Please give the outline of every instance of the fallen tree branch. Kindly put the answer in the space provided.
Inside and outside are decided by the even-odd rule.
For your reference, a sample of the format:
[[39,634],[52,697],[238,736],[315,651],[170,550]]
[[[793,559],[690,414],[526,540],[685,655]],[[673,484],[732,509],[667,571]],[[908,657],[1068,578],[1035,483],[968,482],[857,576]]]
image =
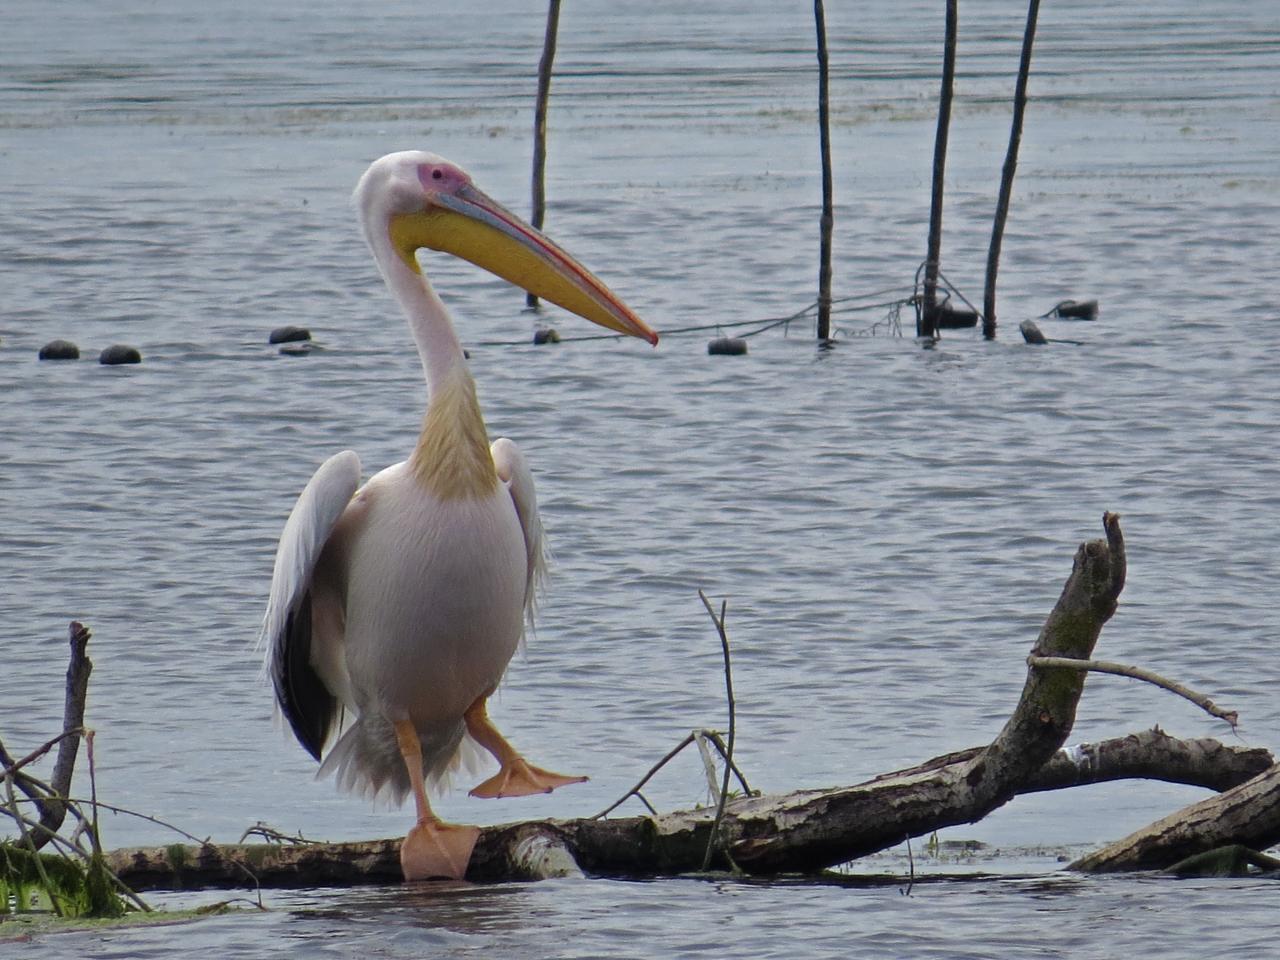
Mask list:
[[[1149,779],[1200,787],[1220,792],[1237,786],[1270,768],[1276,760],[1268,749],[1225,745],[1212,738],[1185,740],[1170,736],[1158,728],[1093,743],[1083,743],[1060,749],[1024,784],[1019,795],[1124,779]],[[970,760],[985,748],[974,747],[934,758],[916,767],[878,776],[870,782],[909,776]]]
[[[337,843],[301,842],[272,831],[273,842],[213,845],[209,843],[118,850],[108,854],[109,865],[136,890],[246,886],[251,870],[263,888],[396,882],[401,878],[397,839]],[[1265,749],[1227,746],[1210,739],[1180,740],[1155,729],[1149,731],[1059,751],[1022,788],[1020,794],[1123,779],[1151,778],[1217,789],[1238,785],[1272,766],[1273,756]],[[586,821],[535,821],[484,828],[467,877],[474,880],[528,880],[547,875],[533,857],[522,860],[518,848],[523,842],[528,850],[554,847],[578,861],[598,866],[588,872],[617,877],[649,876],[658,871],[627,869],[626,849],[640,848],[665,828],[666,818],[704,816],[710,826],[709,810],[603,821],[598,829],[584,826]],[[877,779],[909,776],[923,769],[962,765],[984,748],[942,756],[917,767]],[[608,860],[616,865],[609,873],[597,868]]]
[[[990,745],[960,761],[850,787],[802,791],[778,797],[743,797],[726,802],[719,825],[727,853],[748,873],[816,871],[950,825],[976,821],[1017,794],[1058,751],[1072,727],[1085,675],[1071,668],[1030,666],[1021,698],[1007,724]],[[530,830],[548,833],[551,845],[564,845],[582,869],[595,875],[620,876],[665,875],[699,871],[717,826],[716,811],[705,809],[656,816],[517,824],[484,830],[475,847],[466,877],[477,881],[528,876],[528,865],[515,862],[513,842]],[[361,873],[383,880],[397,875],[396,841],[379,841],[369,845],[287,847],[177,848],[181,863],[173,864],[166,849],[118,852],[112,865],[137,886],[190,883],[189,861],[205,865],[214,882],[230,882],[232,862],[249,862],[263,884],[348,882]],[[1124,546],[1117,516],[1104,515],[1105,540],[1080,545],[1066,583],[1035,644],[1033,655],[1087,659],[1115,607],[1126,576]],[[723,867],[729,862],[722,854],[713,865]],[[297,879],[306,864],[306,880]]]
[[1106,872],[1165,869],[1190,857],[1221,847],[1237,844],[1256,850],[1263,850],[1280,842],[1280,764],[1275,764],[1252,779],[1220,794],[1198,802],[1174,813],[1070,864],[1069,869],[1085,872]]
[[1032,655],[1027,659],[1028,665],[1044,667],[1058,667],[1117,675],[1142,680],[1167,690],[1193,703],[1214,717],[1225,720],[1234,730],[1238,724],[1238,712],[1221,709],[1208,697],[1154,672],[1139,667],[1107,661],[1089,660],[1075,660],[1062,658],[1040,657]]
[[[0,776],[12,777],[12,783],[37,805],[39,813],[39,829],[34,830],[30,840],[35,851],[41,849],[61,827],[67,812],[66,798],[70,791],[80,739],[85,734],[84,717],[88,681],[94,665],[85,652],[92,633],[80,622],[72,621],[69,626],[70,657],[66,674],[62,733],[52,738],[19,760],[14,760],[0,743]],[[55,746],[59,747],[52,776],[48,784],[21,772],[22,768],[44,756]]]

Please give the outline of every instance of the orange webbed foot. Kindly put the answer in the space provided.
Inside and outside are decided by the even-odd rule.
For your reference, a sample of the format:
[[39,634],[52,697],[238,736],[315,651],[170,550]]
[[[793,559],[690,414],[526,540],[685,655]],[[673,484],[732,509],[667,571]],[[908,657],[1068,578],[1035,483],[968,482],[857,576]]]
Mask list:
[[471,796],[479,798],[497,798],[525,796],[550,792],[559,787],[587,781],[587,776],[568,776],[559,774],[531,765],[521,757],[517,757],[506,764],[493,776],[470,791]]
[[480,830],[473,826],[444,823],[435,819],[420,821],[410,830],[403,841],[400,854],[402,870],[407,881],[443,878],[463,880]]

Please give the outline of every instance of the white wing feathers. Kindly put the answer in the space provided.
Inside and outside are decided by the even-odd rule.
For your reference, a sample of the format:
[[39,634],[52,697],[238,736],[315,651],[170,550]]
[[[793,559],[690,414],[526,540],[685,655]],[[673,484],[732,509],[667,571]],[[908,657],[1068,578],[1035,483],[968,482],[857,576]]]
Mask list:
[[325,460],[305,487],[289,516],[280,539],[260,642],[267,644],[264,667],[271,677],[281,710],[302,743],[316,758],[341,707],[313,668],[310,596],[313,574],[327,540],[359,486],[362,464],[353,451],[344,451]]
[[282,639],[287,616],[294,609],[309,585],[313,571],[326,541],[359,485],[362,465],[356,452],[348,450],[334,455],[321,465],[303,490],[291,511],[279,540],[267,610],[260,640],[274,644]]
[[491,453],[498,476],[508,489],[520,521],[526,546],[528,564],[525,597],[526,620],[532,625],[537,599],[547,575],[548,564],[542,526],[538,512],[533,476],[523,455],[516,444],[508,438],[500,438],[491,443]]

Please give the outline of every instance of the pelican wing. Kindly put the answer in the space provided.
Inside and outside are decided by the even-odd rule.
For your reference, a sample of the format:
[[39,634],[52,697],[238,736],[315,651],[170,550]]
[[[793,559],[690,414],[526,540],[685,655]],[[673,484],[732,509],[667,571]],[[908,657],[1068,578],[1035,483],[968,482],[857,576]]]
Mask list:
[[525,597],[525,610],[528,621],[532,624],[537,595],[546,577],[548,565],[542,525],[539,517],[533,477],[526,460],[516,444],[507,438],[500,438],[491,443],[491,453],[498,476],[506,486],[510,494],[522,527],[527,553],[527,573]]
[[302,491],[286,523],[279,542],[261,641],[267,644],[265,666],[271,677],[279,706],[301,744],[317,759],[342,708],[336,693],[324,679],[315,664],[333,660],[337,651],[318,648],[340,642],[340,632],[314,630],[312,605],[313,579],[327,540],[359,486],[362,465],[354,451],[342,451],[323,463]]

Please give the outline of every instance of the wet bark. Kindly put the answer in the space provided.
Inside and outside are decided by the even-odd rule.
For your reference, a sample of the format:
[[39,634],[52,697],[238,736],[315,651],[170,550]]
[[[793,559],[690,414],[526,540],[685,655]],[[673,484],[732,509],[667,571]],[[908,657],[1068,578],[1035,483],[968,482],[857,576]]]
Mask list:
[[[467,875],[474,881],[529,880],[586,873],[617,877],[667,875],[697,870],[710,832],[712,810],[698,810],[651,817],[632,817],[604,820],[536,821],[484,828]],[[184,845],[119,850],[109,854],[109,866],[129,885],[137,890],[221,887],[288,887],[400,882],[399,838],[344,843]],[[1025,783],[1019,794],[1125,779],[1152,778],[1222,790],[1244,783],[1273,766],[1273,756],[1264,749],[1226,746],[1212,739],[1181,740],[1155,730],[1060,750]],[[981,747],[942,756],[910,769],[878,777],[868,784],[916,777],[968,763],[986,748]],[[798,800],[796,793],[772,801]],[[830,791],[808,791],[810,797]]]
[[1220,794],[1195,803],[1072,863],[1070,869],[1087,872],[1108,872],[1165,869],[1189,858],[1222,847],[1238,845],[1255,850],[1263,850],[1280,842],[1280,764],[1276,764],[1244,783]]

